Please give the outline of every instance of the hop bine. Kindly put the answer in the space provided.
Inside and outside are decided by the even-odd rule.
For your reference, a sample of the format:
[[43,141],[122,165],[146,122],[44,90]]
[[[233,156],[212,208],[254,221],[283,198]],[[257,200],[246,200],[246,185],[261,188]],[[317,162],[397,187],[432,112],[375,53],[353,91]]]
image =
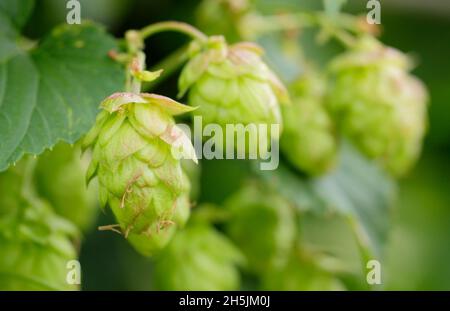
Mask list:
[[329,106],[344,132],[360,150],[368,156],[379,160],[393,175],[402,175],[412,166],[420,154],[423,137],[426,129],[426,112],[428,96],[425,88],[421,81],[409,74],[411,67],[411,62],[405,55],[395,49],[384,46],[373,38],[369,37],[361,40],[354,49],[336,58],[330,65],[334,80],[329,96]]
[[[200,107],[193,114],[202,116],[204,124],[215,123],[221,125],[226,133],[226,124],[258,125],[253,128],[257,131],[257,126],[261,124],[269,125],[274,124],[282,125],[279,102],[288,102],[288,94],[282,83],[261,59],[262,49],[251,43],[240,43],[228,46],[222,36],[214,36],[209,38],[208,42],[202,48],[194,44],[191,49],[191,59],[185,66],[179,78],[179,96],[183,96],[189,89],[189,104]],[[266,144],[269,145],[271,134],[269,129]],[[248,144],[257,143],[251,140]]]
[[194,110],[190,107],[182,105],[164,96],[149,94],[115,93],[101,103],[102,112],[98,116],[95,125],[86,136],[83,143],[84,147],[92,146],[93,150],[92,160],[87,173],[88,181],[97,175],[99,183],[100,202],[102,206],[109,204],[119,224],[103,227],[103,229],[120,230],[137,251],[149,257],[168,243],[177,227],[183,226],[189,216],[190,211],[189,198],[190,182],[181,167],[180,158],[190,158],[196,162],[195,152],[188,137],[175,123],[172,116]]

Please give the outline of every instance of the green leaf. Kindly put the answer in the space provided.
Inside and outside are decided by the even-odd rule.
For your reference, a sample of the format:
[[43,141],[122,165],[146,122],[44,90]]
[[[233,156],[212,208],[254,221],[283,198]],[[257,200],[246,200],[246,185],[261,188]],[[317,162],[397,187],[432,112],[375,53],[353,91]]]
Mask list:
[[324,177],[313,181],[313,185],[316,191],[324,201],[328,208],[339,212],[344,215],[348,216],[359,241],[363,252],[370,252],[378,256],[382,255],[388,232],[389,226],[389,211],[394,199],[396,190],[395,183],[385,175],[379,167],[362,156],[358,153],[348,144],[344,144],[341,156],[341,163],[337,170],[330,174]]
[[323,0],[324,4],[325,11],[328,15],[333,16],[340,12],[341,9],[346,2],[348,0]]
[[340,163],[336,170],[325,176],[314,179],[308,179],[281,163],[275,171],[261,171],[256,163],[253,167],[254,174],[291,202],[302,212],[310,212],[317,215],[322,215],[336,213],[345,216],[358,241],[361,253],[365,257],[372,255],[381,256],[387,237],[389,226],[389,210],[395,196],[395,184],[376,164],[369,161],[352,148],[349,144],[343,144]]
[[252,168],[255,175],[277,192],[294,204],[300,211],[308,211],[321,213],[325,212],[326,208],[321,198],[315,191],[308,179],[289,169],[285,164],[281,163],[277,169],[272,171],[261,171],[258,162],[254,162]]
[[124,75],[120,66],[108,58],[107,52],[117,46],[115,40],[98,27],[89,23],[81,25],[65,25],[57,27],[37,48],[30,53],[23,52],[15,43],[4,36],[0,36],[0,45],[3,49],[0,53],[0,171],[4,170],[12,163],[18,160],[25,153],[38,154],[51,147],[61,140],[72,143],[79,139],[94,123],[100,101],[115,91],[123,89]]
[[[0,23],[3,26],[8,23],[10,28],[12,26],[17,29],[21,29],[26,23],[33,10],[35,2],[34,0],[0,0],[0,16],[2,16],[0,19],[4,21],[4,23]],[[6,33],[5,28],[1,27],[1,32]],[[8,29],[11,30],[11,28]]]

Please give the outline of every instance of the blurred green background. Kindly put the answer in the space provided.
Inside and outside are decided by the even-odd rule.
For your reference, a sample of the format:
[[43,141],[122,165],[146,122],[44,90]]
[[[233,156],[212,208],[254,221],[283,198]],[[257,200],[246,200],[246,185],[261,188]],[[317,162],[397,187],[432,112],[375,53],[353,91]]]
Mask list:
[[[450,290],[450,102],[450,2],[446,0],[413,1],[409,0],[382,1],[382,41],[414,56],[418,65],[414,73],[423,80],[428,87],[431,97],[431,105],[429,111],[429,129],[422,157],[415,169],[400,182],[399,197],[392,211],[386,256],[382,269],[385,289],[402,290]],[[141,290],[152,289],[151,278],[151,261],[136,254],[121,236],[110,233],[99,232],[94,228],[87,235],[81,249],[81,262],[83,270],[83,288],[105,290]],[[195,23],[195,10],[200,1],[150,0],[81,0],[82,18],[95,20],[106,25],[109,31],[119,37],[129,28],[139,28],[156,21],[171,19]],[[25,33],[32,38],[39,38],[56,24],[64,22],[66,14],[65,1],[57,0],[42,0],[38,3]],[[219,183],[215,176],[203,176],[200,200],[220,200],[238,186],[242,171],[239,163],[226,168],[230,175],[223,180],[235,180],[232,184]],[[166,55],[186,42],[186,38],[178,34],[168,34],[153,37],[147,41],[148,62],[150,67]],[[321,1],[288,0],[274,1],[257,1],[262,11],[275,11],[283,7],[320,7]],[[158,89],[160,93],[174,97],[176,93],[176,74],[164,82]],[[354,0],[346,4],[345,11],[364,13],[366,1]],[[113,223],[111,215],[107,212],[99,214],[98,224]],[[203,170],[213,172],[216,167],[226,164],[212,162],[203,164]],[[268,46],[268,55],[274,55]],[[271,62],[276,63],[277,59],[271,58]]]

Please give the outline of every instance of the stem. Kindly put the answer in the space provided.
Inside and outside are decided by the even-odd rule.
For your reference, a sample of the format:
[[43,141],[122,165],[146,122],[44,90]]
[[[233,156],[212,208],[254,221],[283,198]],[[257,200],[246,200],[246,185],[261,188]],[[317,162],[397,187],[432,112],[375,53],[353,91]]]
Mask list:
[[307,27],[311,27],[317,24],[315,15],[303,12],[299,12],[295,13],[288,13],[276,15],[248,15],[242,18],[239,27],[240,33],[245,37],[259,36],[266,33],[296,30]]
[[343,25],[338,22],[339,18],[330,19],[328,16],[322,14],[317,17],[318,26],[322,28],[322,35],[326,40],[330,35],[342,44],[347,48],[351,48],[351,47],[355,46],[356,42],[355,38]]
[[[141,71],[145,69],[145,55],[142,51],[138,51],[136,56],[132,61],[129,67],[130,72],[136,72]],[[137,78],[133,76],[132,75],[129,91],[133,92],[131,93],[139,94],[141,90],[141,86],[142,82]]]
[[[196,28],[186,23],[174,21],[168,21],[152,24],[144,28],[139,31],[133,30],[128,31],[125,36],[129,55],[133,57],[132,61],[127,65],[126,82],[126,90],[135,93],[140,93],[142,82],[131,75],[134,72],[145,70],[145,55],[142,51],[144,47],[143,40],[152,35],[164,31],[177,31],[188,35],[201,43],[206,43],[208,39],[207,36]],[[186,47],[177,51],[157,66],[165,70],[165,76],[176,70],[187,58],[186,52]],[[156,85],[155,83],[151,83],[152,87]],[[161,82],[162,80],[157,81]]]
[[[362,274],[365,275],[366,268],[366,264],[372,259],[376,258],[375,254],[372,252],[366,234],[362,232],[360,227],[356,220],[353,217],[349,216],[346,218],[349,225],[355,238],[360,255],[362,260],[361,264]],[[374,289],[377,287],[374,285],[368,285],[369,289]]]
[[151,68],[150,71],[155,71],[159,69],[164,69],[160,77],[156,80],[146,84],[143,86],[143,90],[148,92],[152,90],[166,79],[182,65],[188,58],[188,54],[186,52],[188,47],[187,45],[178,49],[158,63]]
[[342,13],[332,19],[331,19],[326,15],[319,13],[295,12],[297,13],[290,13],[277,15],[261,16],[250,16],[246,18],[242,24],[244,34],[247,29],[257,29],[257,35],[269,32],[273,32],[295,30],[303,28],[317,26],[322,27],[325,31],[347,47],[351,47],[355,44],[355,40],[350,31],[357,34],[362,31],[358,28],[358,20],[347,14]]
[[196,28],[186,23],[174,21],[167,21],[165,22],[161,22],[153,24],[143,28],[139,32],[142,39],[147,38],[152,35],[164,31],[175,31],[183,33],[187,35],[200,42],[206,42],[208,38],[206,35]]
[[344,45],[345,47],[350,48],[355,46],[356,42],[355,38],[349,33],[345,31],[341,30],[336,30],[332,32],[331,33],[335,38],[336,39]]
[[230,212],[214,204],[210,204],[208,203],[202,205],[194,210],[194,212],[192,216],[193,221],[204,221],[217,224],[217,223],[221,223],[226,222],[231,217]]

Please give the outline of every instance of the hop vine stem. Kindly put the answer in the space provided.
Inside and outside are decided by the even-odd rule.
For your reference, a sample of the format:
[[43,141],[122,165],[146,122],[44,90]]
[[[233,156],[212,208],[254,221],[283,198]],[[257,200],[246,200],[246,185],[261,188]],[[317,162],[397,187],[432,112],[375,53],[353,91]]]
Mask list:
[[145,27],[139,31],[141,38],[143,39],[147,38],[152,35],[164,31],[174,31],[183,33],[202,43],[206,42],[208,38],[206,35],[196,28],[186,23],[174,21],[168,21],[164,22],[159,22]]
[[[145,27],[140,30],[129,30],[125,35],[128,51],[131,61],[127,66],[126,81],[126,90],[135,93],[139,93],[141,90],[141,81],[131,75],[132,70],[145,70],[145,55],[143,52],[145,39],[155,34],[165,31],[174,31],[186,34],[196,41],[202,44],[206,43],[208,39],[206,35],[196,28],[186,23],[174,21],[167,21],[165,22],[159,22]],[[169,73],[174,71],[180,64],[186,60],[186,48],[182,48],[174,55],[163,62],[164,68],[169,67]]]

